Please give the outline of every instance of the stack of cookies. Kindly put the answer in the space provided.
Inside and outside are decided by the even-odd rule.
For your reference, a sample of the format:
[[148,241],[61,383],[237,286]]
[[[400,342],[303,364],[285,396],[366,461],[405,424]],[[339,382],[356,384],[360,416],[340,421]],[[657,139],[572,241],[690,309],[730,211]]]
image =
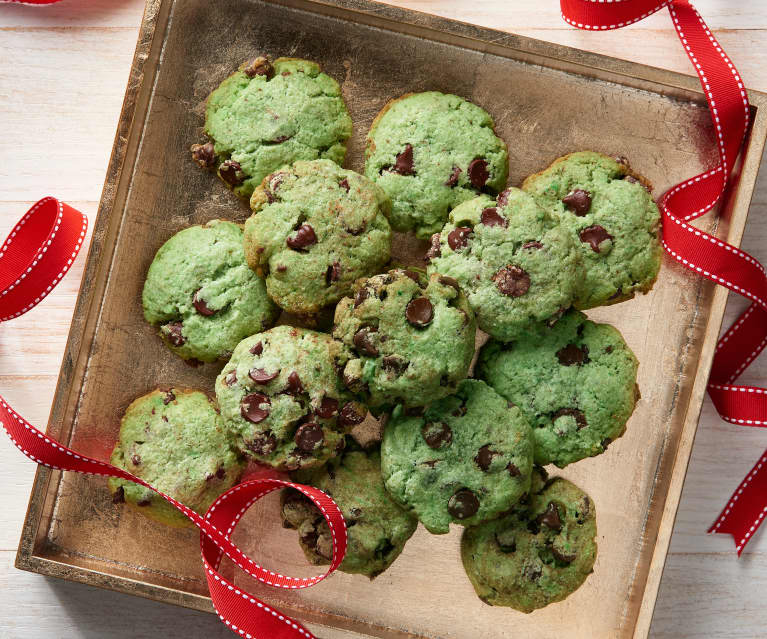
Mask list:
[[[479,597],[487,603],[529,612],[565,598],[590,575],[596,556],[596,513],[593,501],[569,480],[547,477],[543,465],[564,466],[604,452],[623,432],[638,400],[637,360],[616,328],[590,321],[580,310],[625,301],[652,288],[660,267],[659,214],[646,181],[625,160],[591,152],[570,153],[516,187],[507,188],[508,154],[488,112],[460,97],[434,92],[405,95],[388,103],[368,132],[364,176],[341,167],[353,125],[338,84],[310,60],[259,57],[240,66],[208,98],[205,131],[211,140],[191,146],[194,162],[216,172],[225,185],[250,203],[252,214],[243,226],[222,219],[184,229],[166,241],[149,268],[143,294],[144,315],[173,353],[189,361],[225,362],[215,382],[215,402],[200,390],[155,391],[134,401],[126,410],[112,461],[201,513],[238,481],[248,461],[291,473],[295,480],[318,487],[334,499],[345,517],[350,545],[340,570],[375,577],[391,566],[420,522],[433,534],[446,534],[454,523],[465,527],[461,547],[464,567]],[[299,531],[299,543],[312,564],[330,563],[332,542],[324,517],[298,491],[284,491],[281,512],[284,525]],[[162,523],[183,526],[186,520],[147,490],[119,479],[109,481],[115,502],[126,502]],[[412,233],[424,243],[422,268],[391,265],[393,233]],[[380,437],[362,444],[357,427],[373,417],[380,419]],[[316,330],[334,306],[332,330]]]

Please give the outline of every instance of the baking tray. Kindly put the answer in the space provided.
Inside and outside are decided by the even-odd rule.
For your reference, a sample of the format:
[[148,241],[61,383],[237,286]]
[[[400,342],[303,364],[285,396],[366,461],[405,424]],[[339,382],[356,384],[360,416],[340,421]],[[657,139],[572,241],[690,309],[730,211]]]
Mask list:
[[[217,217],[244,220],[249,212],[213,176],[194,167],[188,146],[200,140],[204,98],[239,62],[259,52],[315,59],[341,84],[356,126],[345,165],[360,171],[364,137],[372,119],[387,100],[408,91],[437,90],[461,94],[489,110],[509,148],[512,186],[566,152],[587,148],[629,157],[633,167],[652,181],[656,197],[677,182],[715,164],[716,144],[704,98],[696,78],[363,0],[148,0],[47,432],[85,454],[106,459],[117,434],[119,415],[133,398],[161,384],[211,389],[218,365],[191,368],[168,353],[141,315],[140,296],[144,275],[157,248],[178,229]],[[590,317],[617,325],[638,357],[641,398],[625,436],[613,444],[607,454],[577,463],[560,473],[582,486],[597,502],[600,551],[594,573],[572,597],[529,615],[480,603],[466,578],[459,559],[460,530],[434,537],[420,527],[392,568],[372,582],[363,577],[337,573],[316,588],[291,593],[264,587],[225,564],[225,576],[307,623],[324,638],[373,637],[643,637],[647,636],[727,293],[666,259],[654,291],[633,301],[589,312]],[[201,568],[196,531],[165,529],[128,509],[113,507],[104,480],[40,468],[36,475],[17,559],[17,567],[211,612]],[[737,182],[728,192],[720,217],[706,216],[699,226],[737,246],[743,230],[767,132],[767,95],[751,92],[752,122]],[[293,533],[280,529],[275,495],[249,512],[234,538],[268,567],[299,576],[316,571],[305,563]],[[411,258],[421,247],[406,237],[395,243],[399,257]]]

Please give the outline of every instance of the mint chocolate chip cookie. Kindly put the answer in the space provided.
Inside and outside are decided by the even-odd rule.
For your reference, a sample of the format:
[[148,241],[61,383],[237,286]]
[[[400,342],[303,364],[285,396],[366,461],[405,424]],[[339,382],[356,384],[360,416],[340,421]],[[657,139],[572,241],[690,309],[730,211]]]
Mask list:
[[281,469],[291,470],[320,466],[343,450],[344,436],[354,426],[362,422],[367,412],[343,386],[339,373],[347,359],[342,345],[323,333],[287,326],[278,326],[268,331],[246,338],[235,348],[232,357],[216,380],[215,387],[222,418],[242,452],[257,461]]
[[[416,530],[417,519],[393,501],[385,490],[380,469],[380,453],[376,452],[351,451],[331,461],[323,468],[295,473],[294,479],[300,483],[314,486],[331,496],[342,511],[346,523],[348,544],[346,554],[339,568],[343,572],[361,574],[374,578],[387,569],[400,554],[406,542]],[[281,512],[284,526],[297,529],[301,546],[308,560],[315,565],[329,564],[332,557],[332,536],[327,522],[314,504],[295,489],[283,491]]]
[[611,326],[590,321],[581,313],[573,310],[569,312],[552,327],[541,331],[538,335],[521,339],[511,344],[503,344],[491,340],[481,350],[475,375],[487,382],[501,395],[518,406],[532,424],[535,443],[535,461],[539,464],[553,463],[560,467],[587,457],[601,454],[611,442],[622,435],[639,396],[636,382],[638,362],[618,331]]
[[413,407],[423,406],[452,393],[460,381],[466,377],[475,349],[475,323],[473,314],[455,279],[434,274],[431,278],[412,270],[397,269],[356,282],[353,297],[343,299],[336,308],[333,335],[347,346],[351,356],[344,368],[344,381],[348,388],[361,395],[371,408],[382,410],[397,404]]
[[483,191],[497,192],[504,188],[508,174],[508,156],[505,143],[493,132],[493,121],[486,111],[459,96],[435,92],[405,95],[388,103],[375,119],[367,138],[365,174],[382,187],[392,199],[393,208],[390,220],[396,231],[414,231],[419,238],[426,239],[442,227],[451,208]]
[[274,301],[290,313],[314,315],[323,307],[334,303],[349,293],[355,280],[379,272],[390,259],[391,245],[391,230],[386,217],[390,210],[390,202],[383,190],[368,179],[352,171],[344,170],[326,159],[307,162],[300,161],[267,177],[254,192],[251,200],[252,216],[246,221],[244,242],[246,258],[253,269],[266,276],[267,291]]
[[[242,459],[235,450],[212,401],[203,392],[188,390],[172,389],[168,391],[155,390],[133,401],[128,407],[121,421],[118,441],[111,456],[111,463],[141,478],[159,490],[174,498],[202,516],[217,497],[237,483],[244,467]],[[132,482],[110,477],[108,484],[115,503],[127,503],[149,517],[164,524],[179,527],[192,526],[191,522],[173,506],[150,490]]]
[[543,171],[527,178],[522,186],[541,206],[559,218],[579,247],[586,272],[575,299],[575,307],[582,309],[619,302],[632,298],[636,292],[648,292],[656,279],[660,267],[662,252],[659,239],[660,213],[645,185],[647,181],[631,171],[625,158],[617,160],[595,152],[576,152],[558,159]]
[[464,203],[450,212],[449,220],[440,233],[432,236],[432,245],[427,254],[429,274],[436,272],[455,279],[464,291],[475,314],[480,328],[498,340],[509,341],[535,329],[545,321],[554,321],[571,305],[582,273],[579,252],[567,230],[559,225],[554,217],[537,205],[533,198],[515,187],[502,192],[496,200],[484,195]]
[[422,416],[408,416],[401,406],[396,408],[385,428],[381,448],[383,477],[387,490],[400,503],[412,510],[429,531],[436,534],[448,533],[451,522],[469,526],[494,518],[507,511],[529,490],[533,453],[533,444],[529,424],[519,409],[511,405],[484,382],[464,379],[456,393],[429,406]]
[[228,356],[242,338],[270,327],[277,319],[279,309],[268,297],[264,280],[251,270],[246,263],[242,245],[243,233],[239,225],[221,220],[214,220],[202,226],[192,226],[173,235],[158,251],[149,269],[144,286],[142,299],[145,319],[159,328],[160,335],[168,347],[182,358],[211,362]]
[[347,140],[352,134],[352,121],[342,97],[338,83],[320,70],[319,65],[310,61],[292,58],[278,58],[273,63],[266,57],[258,57],[243,64],[216,89],[209,96],[206,109],[205,131],[213,142],[192,145],[192,157],[202,167],[215,169],[222,181],[238,195],[246,199],[269,173],[298,160],[328,159],[340,164],[344,161]]
[[464,530],[461,542],[461,556],[465,570],[478,596],[489,605],[509,607],[527,613],[564,599],[580,587],[592,571],[597,555],[595,506],[591,498],[569,481],[561,478],[550,479],[539,491],[532,493],[527,504],[518,506],[508,516]]

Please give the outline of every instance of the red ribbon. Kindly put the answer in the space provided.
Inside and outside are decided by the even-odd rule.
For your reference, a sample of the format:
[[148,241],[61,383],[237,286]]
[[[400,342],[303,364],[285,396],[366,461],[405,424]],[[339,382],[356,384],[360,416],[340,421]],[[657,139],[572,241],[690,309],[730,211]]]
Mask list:
[[[202,559],[213,605],[222,621],[241,636],[252,639],[307,639],[315,637],[297,622],[227,581],[217,572],[224,554],[242,570],[263,583],[279,588],[300,589],[315,585],[333,572],[343,560],[347,543],[345,521],[336,504],[323,492],[315,488],[272,478],[253,479],[235,486],[217,499],[203,517],[172,498],[158,491],[138,477],[104,462],[81,455],[47,436],[23,419],[0,396],[0,423],[17,447],[28,457],[39,464],[55,469],[126,479],[151,489],[177,508],[199,528]],[[15,227],[0,250],[0,322],[22,315],[42,300],[60,280],[72,264],[82,244],[87,227],[87,218],[71,207],[48,196],[35,204]],[[308,497],[320,510],[327,521],[333,538],[333,558],[327,573],[310,578],[294,578],[265,569],[246,556],[229,538],[242,516],[258,499],[282,487],[293,487]]]
[[[699,77],[706,96],[717,137],[719,164],[712,169],[670,189],[660,200],[663,217],[663,243],[667,252],[686,267],[750,299],[752,303],[720,340],[715,353],[708,388],[709,395],[721,417],[731,423],[749,426],[767,426],[767,390],[750,386],[739,386],[733,384],[767,344],[767,277],[763,266],[746,253],[690,226],[686,223],[701,216],[720,201],[732,171],[749,123],[749,104],[743,83],[737,71],[700,16],[688,0],[616,0],[610,3],[599,0],[561,0],[562,17],[573,26],[583,29],[614,29],[636,22],[664,7],[668,8],[678,35]],[[709,532],[732,534],[739,555],[767,513],[767,450],[735,492]]]

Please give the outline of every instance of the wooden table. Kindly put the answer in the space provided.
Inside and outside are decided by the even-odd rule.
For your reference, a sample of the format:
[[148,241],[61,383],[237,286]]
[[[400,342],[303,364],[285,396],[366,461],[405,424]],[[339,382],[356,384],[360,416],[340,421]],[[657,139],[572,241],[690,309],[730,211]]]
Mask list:
[[[94,219],[143,8],[143,0],[65,0],[55,7],[0,6],[0,127],[4,160],[0,164],[0,239],[4,236],[32,202],[49,193],[64,199]],[[728,496],[767,444],[767,433],[759,429],[739,428],[719,420],[709,400],[705,403],[654,618],[652,637],[764,637],[767,624],[767,537],[759,533],[738,561],[730,539],[704,533]],[[35,467],[0,437],[0,484],[3,494],[0,521],[0,637],[95,637],[232,637],[215,617],[16,571],[12,565]],[[693,72],[664,11],[632,27],[615,32],[593,33],[571,30],[561,21],[556,0],[523,3],[498,0],[397,0],[393,4],[687,73]],[[23,317],[0,327],[0,389],[12,405],[35,424],[46,424],[86,252],[82,251],[71,272],[44,303]],[[767,42],[767,3],[730,0],[697,0],[696,5],[741,72],[748,87],[767,92],[767,67],[763,64]],[[760,179],[742,246],[764,263],[767,258],[767,179]],[[743,378],[747,383],[767,384],[767,357],[760,359]],[[741,298],[732,298],[725,325],[745,306]]]

